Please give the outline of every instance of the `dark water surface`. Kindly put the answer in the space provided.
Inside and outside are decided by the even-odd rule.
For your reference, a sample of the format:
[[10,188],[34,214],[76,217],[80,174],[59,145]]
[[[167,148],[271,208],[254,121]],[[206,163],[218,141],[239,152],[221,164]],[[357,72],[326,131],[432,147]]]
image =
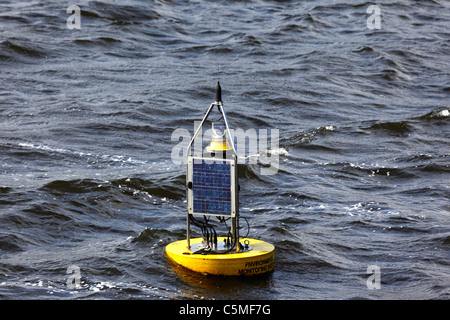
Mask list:
[[[450,2],[442,0],[428,1],[224,1],[13,1],[0,1],[0,299],[15,299],[450,299],[449,115],[450,80]],[[171,153],[178,142],[170,139],[175,129],[184,128],[193,133],[193,122],[200,119],[213,99],[216,79],[220,78],[228,120],[233,128],[280,129],[279,147],[272,150],[280,159],[278,174],[270,176],[260,175],[260,164],[241,164],[241,215],[248,219],[251,237],[269,241],[276,246],[275,271],[268,276],[248,279],[210,277],[194,274],[168,263],[163,250],[168,243],[185,238],[185,166],[173,163]],[[381,9],[380,30],[367,28],[367,8],[374,3]],[[66,11],[71,3],[81,8],[81,29],[69,29],[65,21],[72,15]],[[378,266],[382,288],[369,290],[367,267]],[[79,266],[80,288],[72,289],[67,284],[69,266]]]

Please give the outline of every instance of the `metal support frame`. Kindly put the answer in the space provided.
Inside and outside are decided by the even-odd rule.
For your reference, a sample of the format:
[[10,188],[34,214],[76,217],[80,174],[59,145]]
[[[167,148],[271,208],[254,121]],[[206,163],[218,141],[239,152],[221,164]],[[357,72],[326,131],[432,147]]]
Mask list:
[[[191,153],[191,149],[194,142],[197,138],[202,129],[203,125],[208,118],[213,108],[217,106],[223,118],[226,127],[227,137],[232,147],[233,154],[232,157],[233,161],[232,165],[234,166],[233,171],[236,173],[232,175],[234,181],[231,183],[233,184],[234,196],[232,205],[233,207],[233,213],[231,216],[231,233],[235,241],[235,252],[239,252],[241,250],[239,240],[239,198],[238,185],[237,162],[237,154],[233,138],[223,106],[221,101],[216,101],[210,105],[207,111],[189,144],[187,148],[187,154],[188,160],[186,164],[186,185],[188,185],[192,176],[189,176],[189,158],[192,158]],[[187,248],[191,249],[190,238],[190,214],[194,214],[189,209],[189,201],[188,201],[187,210]],[[188,199],[191,195],[188,187],[186,193]],[[202,153],[201,157],[203,157]]]

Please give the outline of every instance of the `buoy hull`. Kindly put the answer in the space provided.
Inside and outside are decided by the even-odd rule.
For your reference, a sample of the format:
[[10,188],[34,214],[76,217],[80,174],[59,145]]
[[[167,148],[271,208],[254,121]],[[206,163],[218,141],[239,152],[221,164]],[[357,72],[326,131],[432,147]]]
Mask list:
[[[174,242],[166,246],[166,255],[176,263],[190,270],[204,274],[232,276],[252,276],[267,273],[273,271],[274,267],[274,245],[260,240],[244,238],[241,242],[247,241],[252,248],[251,250],[238,253],[212,254],[195,254],[187,248],[187,241],[185,240]],[[202,242],[202,238],[190,239],[191,246],[198,243]],[[223,241],[223,238],[219,238],[218,241]]]

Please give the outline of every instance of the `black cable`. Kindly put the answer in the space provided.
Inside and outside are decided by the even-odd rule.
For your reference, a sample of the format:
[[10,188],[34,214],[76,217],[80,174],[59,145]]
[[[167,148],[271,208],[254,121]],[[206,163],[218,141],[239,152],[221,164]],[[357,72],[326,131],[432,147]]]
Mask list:
[[242,238],[247,238],[247,237],[249,234],[250,228],[249,223],[247,219],[248,218],[243,217],[242,218],[246,220],[247,224],[247,234]]
[[[208,245],[208,247],[200,249],[193,254],[217,254],[219,253],[212,250],[212,244],[217,244],[217,233],[214,225],[210,223],[210,218],[205,215],[203,217],[203,221],[195,219],[193,215],[189,215],[190,221],[193,225],[198,227],[201,229],[202,235]],[[228,218],[217,216],[219,222],[223,223],[228,230],[226,238],[226,244],[230,248],[221,254],[225,254],[231,252],[235,247],[240,245],[239,239],[231,233],[231,226],[227,226],[227,221],[231,218]],[[250,231],[250,227],[248,219],[244,217],[241,218],[244,218],[247,224],[247,234],[242,238],[247,238]],[[239,217],[236,221],[236,228],[241,229],[239,225]]]

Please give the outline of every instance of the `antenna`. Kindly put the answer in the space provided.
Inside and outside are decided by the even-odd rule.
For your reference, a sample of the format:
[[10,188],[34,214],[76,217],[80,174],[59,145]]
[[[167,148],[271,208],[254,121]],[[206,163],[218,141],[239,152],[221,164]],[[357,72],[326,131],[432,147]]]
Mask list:
[[217,66],[217,77],[218,83],[220,80],[220,67],[221,67],[219,63]]
[[222,92],[219,80],[217,83],[215,94],[215,103],[217,104],[221,104],[222,102]]

